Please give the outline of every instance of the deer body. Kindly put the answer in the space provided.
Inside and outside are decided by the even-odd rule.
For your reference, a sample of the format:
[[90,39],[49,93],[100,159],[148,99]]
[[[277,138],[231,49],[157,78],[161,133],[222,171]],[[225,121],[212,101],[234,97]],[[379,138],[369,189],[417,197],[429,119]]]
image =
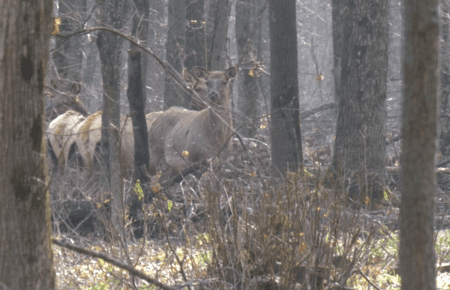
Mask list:
[[[101,140],[101,125],[102,116],[101,111],[95,113],[85,118],[81,113],[70,110],[59,116],[50,123],[47,133],[50,154],[60,173],[63,173],[65,165],[77,154],[81,163],[82,175],[85,180],[89,179],[94,172],[95,156],[98,145]],[[121,118],[120,131],[121,129],[121,152],[120,156],[123,172],[124,175],[134,162],[134,139],[131,118]],[[151,113],[146,115],[147,128],[150,128],[151,124],[162,112]]]
[[[94,172],[96,154],[100,144],[101,139],[102,117],[102,112],[100,111],[91,115],[82,122],[77,128],[77,137],[72,145],[77,147],[77,149],[82,161],[82,174],[84,179],[89,179]],[[120,130],[121,136],[120,143],[120,157],[122,173],[125,176],[128,170],[132,165],[134,161],[134,138],[131,118],[123,117],[120,122]],[[155,112],[146,115],[147,131],[151,124],[162,112]]]
[[183,77],[187,83],[197,94],[201,99],[206,100],[209,106],[201,111],[192,111],[177,107],[173,107],[163,113],[153,122],[149,132],[149,142],[151,159],[150,164],[151,172],[155,172],[162,160],[175,172],[184,170],[194,163],[216,157],[223,145],[227,146],[232,132],[232,125],[229,99],[230,91],[228,86],[229,82],[236,74],[236,69],[232,67],[227,70],[210,72],[200,68],[195,68],[193,77],[185,68],[183,72]]

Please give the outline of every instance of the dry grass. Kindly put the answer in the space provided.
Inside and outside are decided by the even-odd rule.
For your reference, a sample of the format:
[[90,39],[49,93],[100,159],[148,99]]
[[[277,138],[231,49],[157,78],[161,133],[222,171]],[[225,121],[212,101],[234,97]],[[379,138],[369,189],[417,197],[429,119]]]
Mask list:
[[[375,211],[368,211],[364,205],[350,204],[345,191],[337,190],[339,186],[323,187],[323,170],[320,166],[307,168],[303,173],[291,173],[283,180],[275,182],[264,168],[268,160],[260,156],[268,153],[264,143],[250,140],[245,142],[253,162],[245,162],[245,152],[237,151],[227,160],[220,172],[206,172],[199,182],[192,177],[156,196],[153,204],[145,207],[145,218],[147,226],[147,239],[133,240],[131,226],[127,225],[126,235],[122,242],[112,235],[106,241],[91,234],[86,237],[64,234],[58,237],[76,245],[106,254],[143,272],[149,276],[169,285],[189,285],[190,289],[375,289],[400,289],[400,280],[397,274],[398,222],[397,194],[394,187],[381,207]],[[159,289],[139,279],[131,277],[127,272],[98,259],[91,258],[54,246],[55,266],[57,270],[59,289]],[[437,285],[439,289],[450,289],[450,277],[445,266],[450,260],[450,233],[442,230],[437,237],[436,247],[440,269]],[[134,188],[129,184],[125,185],[127,195],[134,194]]]

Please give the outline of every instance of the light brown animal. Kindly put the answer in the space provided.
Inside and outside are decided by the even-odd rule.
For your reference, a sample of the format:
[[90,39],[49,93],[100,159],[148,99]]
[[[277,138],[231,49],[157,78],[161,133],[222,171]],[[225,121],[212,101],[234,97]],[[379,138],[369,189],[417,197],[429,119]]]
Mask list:
[[153,123],[149,131],[150,161],[150,172],[155,173],[157,168],[164,161],[174,173],[189,168],[191,164],[215,157],[223,145],[227,146],[230,142],[230,137],[233,132],[230,105],[230,91],[229,84],[236,74],[236,70],[233,66],[225,71],[206,71],[205,69],[196,67],[193,75],[184,68],[183,73],[183,78],[190,87],[202,100],[206,102],[209,106],[201,111],[192,111],[177,107],[172,107],[160,115]]
[[78,127],[85,119],[84,115],[82,113],[70,110],[63,113],[65,114],[60,115],[51,122],[47,130],[47,137],[49,154],[59,174],[63,174],[71,146],[74,142],[76,137],[75,133]]
[[[48,144],[50,155],[54,163],[58,168],[58,172],[62,174],[66,165],[74,158],[79,157],[80,164],[83,178],[87,180],[91,177],[94,171],[94,166],[96,150],[101,139],[101,120],[102,115],[101,111],[95,113],[85,118],[81,113],[70,110],[59,116],[50,123],[47,132]],[[121,119],[121,158],[123,173],[124,175],[134,162],[134,139],[131,118],[125,117]],[[152,113],[146,115],[147,128],[150,128],[151,124],[162,112]]]
[[[89,179],[94,172],[97,151],[101,140],[102,112],[98,111],[85,119],[77,128],[75,142],[71,145],[72,147],[76,146],[76,149],[81,158],[82,172],[83,179]],[[134,162],[134,138],[131,118],[123,117],[120,124],[121,138],[121,145],[120,143],[121,153],[120,159],[121,163],[122,173],[125,176],[128,170]],[[150,128],[152,123],[163,112],[147,113],[146,118],[147,128]],[[66,156],[67,160],[71,158],[70,156]]]

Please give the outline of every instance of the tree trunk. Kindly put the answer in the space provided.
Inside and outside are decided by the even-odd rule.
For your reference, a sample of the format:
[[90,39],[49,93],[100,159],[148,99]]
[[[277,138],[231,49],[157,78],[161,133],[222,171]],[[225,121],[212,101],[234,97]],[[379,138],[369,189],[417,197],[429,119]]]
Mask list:
[[205,31],[204,27],[205,23],[204,16],[204,0],[186,0],[186,24],[187,22],[186,31],[186,43],[185,54],[184,67],[190,70],[197,66],[205,68],[206,65],[205,56]]
[[[82,39],[81,43],[82,47],[83,62],[81,75],[82,85],[82,90],[81,94],[83,103],[85,104],[89,112],[94,112],[98,109],[96,105],[96,96],[93,92],[92,87],[96,78],[95,77],[99,68],[99,59],[98,52],[93,35],[85,35]],[[95,0],[83,0],[83,18],[85,22],[88,18],[95,4]],[[94,22],[92,15],[85,25],[87,28],[92,22],[92,26],[94,26]]]
[[[53,55],[54,62],[57,67],[58,75],[57,88],[65,92],[69,92],[73,83],[81,83],[82,52],[81,49],[81,36],[74,36],[69,38],[58,38],[56,42],[56,49]],[[77,19],[79,19],[82,11],[83,4],[81,0],[59,0],[59,6],[58,17],[61,17],[60,33],[67,35],[79,29],[81,24]]]
[[[136,45],[130,43],[130,49],[128,55],[128,85],[127,94],[133,129],[135,151],[134,160],[134,173],[133,184],[135,185],[139,181],[146,197],[151,198],[150,193],[151,195],[148,176],[150,156],[148,142],[148,131],[145,115],[145,107],[146,101],[145,86],[146,66],[147,60],[145,56]],[[132,35],[145,42],[148,35],[148,26],[149,8],[148,1],[134,0],[137,11],[133,19],[133,24]],[[138,196],[133,194],[131,199],[130,216],[131,219],[140,220],[138,216],[142,207],[142,203]],[[142,235],[141,225],[137,223],[138,231],[134,233],[138,236]]]
[[288,171],[296,171],[302,168],[303,161],[302,154],[301,133],[299,119],[299,100],[298,77],[297,46],[296,9],[295,0],[269,0],[270,52],[270,60],[271,112],[271,120],[270,125],[271,143],[272,163],[274,166],[274,175],[284,174]]
[[[256,41],[255,45],[258,53],[257,59],[260,64],[269,63],[268,58],[270,58],[270,43],[269,26],[268,7],[263,12],[259,26],[257,29]],[[262,106],[261,113],[267,115],[270,111],[269,105],[270,87],[270,77],[263,73],[257,80],[260,94],[260,103]],[[258,11],[263,8],[264,2],[259,5]],[[260,123],[263,120],[259,120]]]
[[[238,81],[238,96],[237,100],[238,120],[237,118],[238,124],[237,128],[242,127],[239,132],[246,137],[254,137],[256,133],[258,120],[255,119],[257,115],[259,90],[258,89],[257,79],[253,72],[249,67],[252,68],[253,61],[256,61],[256,50],[250,38],[252,27],[250,19],[256,19],[256,1],[252,0],[243,0],[236,2],[236,23],[235,27],[238,57],[245,68],[240,71]],[[257,24],[255,20],[253,24]]]
[[440,125],[439,140],[439,150],[442,156],[450,156],[450,117],[449,113],[450,75],[450,60],[448,56],[450,53],[450,21],[449,17],[450,9],[450,3],[446,0],[441,0],[442,18],[442,27],[441,25],[442,33],[441,32],[442,38],[440,53],[441,72],[441,93],[440,97],[441,109],[441,117],[439,120]]
[[[160,59],[165,59],[165,50],[166,28],[167,20],[165,16],[165,0],[153,0],[149,1],[150,9],[149,19],[151,19],[149,26],[148,40],[147,44]],[[150,96],[147,100],[148,104],[146,113],[153,111],[159,111],[163,110],[163,102],[158,101],[163,100],[164,92],[164,86],[165,71],[153,57],[148,57],[147,75],[149,78],[149,85],[147,88]]]
[[332,10],[333,44],[334,62],[334,66],[332,70],[334,76],[335,96],[335,100],[338,104],[341,97],[340,87],[341,75],[341,64],[343,56],[345,50],[344,33],[344,27],[345,15],[346,8],[349,4],[348,0],[332,0]]
[[[181,74],[183,66],[185,43],[185,29],[186,9],[184,1],[176,0],[169,0],[168,9],[168,27],[166,43],[166,60],[177,72]],[[185,99],[186,94],[166,71],[165,81],[164,102],[164,111],[172,106],[187,107],[188,105]]]
[[[336,177],[342,180],[351,180],[350,189],[350,197],[355,199],[360,197],[363,192],[367,192],[371,198],[378,200],[382,198],[385,172],[385,123],[386,117],[385,104],[387,89],[388,41],[389,37],[388,0],[375,0],[370,2],[359,0],[349,0],[343,13],[338,17],[332,19],[342,21],[332,25],[338,29],[342,29],[342,53],[340,86],[338,85],[339,112],[337,121],[332,168]],[[339,56],[334,59],[338,61]]]
[[43,137],[44,80],[47,63],[53,4],[50,0],[20,1],[0,0],[0,82],[0,258],[0,289],[55,289],[55,274],[53,266],[50,231],[48,192],[46,186],[46,169],[45,144]]
[[400,246],[399,250],[400,264],[399,270],[402,282],[401,290],[436,289],[436,277],[433,220],[434,216],[435,160],[437,129],[438,101],[439,16],[439,0],[419,1],[405,0],[405,54],[403,60],[403,94],[404,102],[402,132],[401,172],[402,188],[400,215]]
[[206,22],[207,28],[207,70],[212,71],[217,71],[224,70],[227,66],[223,55],[226,51],[227,37],[229,18],[231,10],[231,5],[230,0],[210,0],[208,12],[208,17]]
[[[111,219],[115,228],[120,233],[123,220],[123,201],[122,180],[120,166],[120,87],[120,74],[121,60],[122,38],[117,35],[107,31],[99,31],[97,41],[101,63],[103,86],[103,101],[101,151],[102,157],[100,158],[101,162],[102,178],[101,183],[103,192],[111,192],[112,198],[112,202]],[[109,25],[114,28],[120,29],[123,23],[122,11],[124,10],[124,3],[122,0],[106,1],[97,0],[98,7],[102,23]]]

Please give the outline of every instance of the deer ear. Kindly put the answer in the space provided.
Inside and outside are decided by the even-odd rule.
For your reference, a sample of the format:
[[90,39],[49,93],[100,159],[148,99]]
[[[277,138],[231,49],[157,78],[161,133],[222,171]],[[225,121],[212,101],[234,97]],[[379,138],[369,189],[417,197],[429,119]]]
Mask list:
[[236,68],[234,67],[230,67],[225,73],[225,77],[229,80],[234,78],[236,75]]
[[207,71],[203,68],[199,67],[195,67],[194,69],[194,73],[197,78],[200,78],[207,79],[209,75]]
[[192,86],[195,84],[195,79],[193,75],[192,77],[192,74],[187,70],[189,69],[184,68],[182,72],[182,76],[184,81],[189,85]]

